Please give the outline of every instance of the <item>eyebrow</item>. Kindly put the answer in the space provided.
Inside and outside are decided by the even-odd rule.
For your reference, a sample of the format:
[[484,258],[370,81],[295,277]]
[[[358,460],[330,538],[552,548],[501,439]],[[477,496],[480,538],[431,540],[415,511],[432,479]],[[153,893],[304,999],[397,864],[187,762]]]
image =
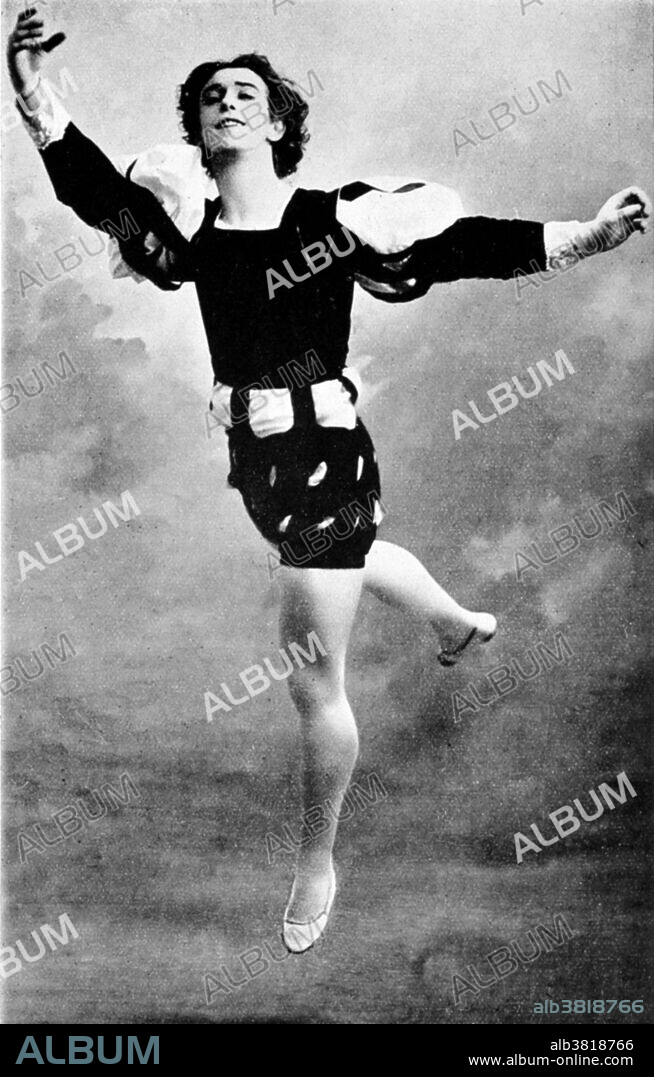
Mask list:
[[[233,84],[242,87],[247,87],[251,88],[256,91],[260,91],[260,87],[255,84],[253,84],[246,82],[235,81]],[[205,89],[206,92],[209,92],[214,89],[224,89],[224,84],[217,82],[208,85]]]

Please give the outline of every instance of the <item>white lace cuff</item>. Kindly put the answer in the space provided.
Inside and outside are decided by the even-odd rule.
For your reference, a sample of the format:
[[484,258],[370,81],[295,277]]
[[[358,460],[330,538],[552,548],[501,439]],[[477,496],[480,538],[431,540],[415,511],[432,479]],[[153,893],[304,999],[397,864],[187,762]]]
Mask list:
[[547,270],[564,270],[577,263],[582,255],[578,243],[578,238],[583,226],[578,220],[563,222],[547,222],[544,226],[544,242],[547,258]]
[[70,117],[59,101],[52,93],[46,82],[39,80],[33,92],[38,101],[36,109],[29,110],[23,96],[17,95],[16,106],[30,136],[39,150],[43,150],[54,141],[61,140],[70,121]]

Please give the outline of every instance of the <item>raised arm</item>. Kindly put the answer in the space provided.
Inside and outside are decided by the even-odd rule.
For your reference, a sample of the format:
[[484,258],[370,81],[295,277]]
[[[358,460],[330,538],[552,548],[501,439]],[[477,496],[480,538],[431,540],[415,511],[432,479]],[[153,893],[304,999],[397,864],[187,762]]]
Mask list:
[[626,188],[607,201],[594,220],[583,224],[578,221],[542,223],[517,219],[508,220],[477,216],[466,216],[459,196],[450,189],[437,184],[387,179],[351,184],[341,189],[337,209],[338,220],[367,245],[359,256],[356,277],[365,289],[377,297],[389,301],[405,301],[424,294],[433,283],[469,278],[505,278],[568,267],[580,259],[619,245],[635,231],[645,232],[652,205],[644,192],[635,187]]
[[139,274],[165,289],[177,288],[176,280],[188,279],[188,243],[151,192],[119,171],[104,153],[74,125],[61,105],[46,89],[41,78],[41,72],[46,55],[66,39],[61,32],[44,41],[44,22],[33,7],[20,14],[8,43],[7,54],[10,78],[18,96],[18,105],[28,130],[39,151],[59,201],[71,207],[85,223],[110,235],[117,241],[124,261]]

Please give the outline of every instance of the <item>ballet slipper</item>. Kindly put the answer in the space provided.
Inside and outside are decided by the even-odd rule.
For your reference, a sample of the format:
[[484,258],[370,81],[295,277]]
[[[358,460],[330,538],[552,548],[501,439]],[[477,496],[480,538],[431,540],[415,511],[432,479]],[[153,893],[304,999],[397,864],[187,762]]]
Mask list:
[[446,668],[453,667],[467,648],[474,642],[487,643],[495,636],[497,629],[497,620],[492,614],[478,614],[479,622],[459,644],[450,649],[441,649],[437,656],[439,663]]
[[288,919],[288,905],[284,915],[282,934],[282,941],[289,953],[299,954],[306,952],[313,947],[325,930],[336,892],[336,879],[332,862],[330,866],[330,880],[327,898],[324,908],[315,918],[301,922]]

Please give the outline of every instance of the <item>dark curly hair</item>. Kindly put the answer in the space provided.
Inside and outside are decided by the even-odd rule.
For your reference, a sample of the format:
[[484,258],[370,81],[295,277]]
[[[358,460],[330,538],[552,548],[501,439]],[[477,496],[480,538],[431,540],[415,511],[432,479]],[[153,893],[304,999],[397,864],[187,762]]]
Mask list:
[[203,142],[199,119],[199,102],[202,89],[217,71],[229,68],[247,68],[259,76],[267,86],[269,111],[272,118],[278,117],[284,120],[285,130],[281,139],[272,144],[273,160],[275,171],[278,177],[282,178],[295,172],[304,152],[304,148],[310,137],[305,125],[309,107],[295,83],[276,72],[265,55],[252,53],[240,55],[229,61],[214,61],[201,64],[192,71],[186,80],[178,89],[178,111],[185,141],[192,145],[202,146],[203,164],[208,167],[208,156]]

